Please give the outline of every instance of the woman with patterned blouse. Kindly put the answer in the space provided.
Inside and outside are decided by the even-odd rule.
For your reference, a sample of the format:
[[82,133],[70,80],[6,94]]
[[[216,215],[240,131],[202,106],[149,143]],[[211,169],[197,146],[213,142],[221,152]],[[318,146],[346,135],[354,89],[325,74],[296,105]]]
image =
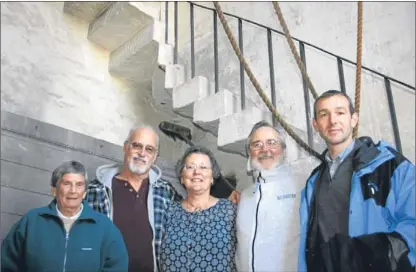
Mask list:
[[178,162],[176,166],[176,172],[187,192],[187,197],[180,202],[173,202],[167,212],[164,236],[162,240],[159,265],[159,271],[236,271],[235,259],[236,237],[235,223],[236,207],[230,200],[216,198],[210,195],[210,191],[215,179],[220,175],[220,169],[211,151],[205,147],[194,146],[187,149],[184,155]]

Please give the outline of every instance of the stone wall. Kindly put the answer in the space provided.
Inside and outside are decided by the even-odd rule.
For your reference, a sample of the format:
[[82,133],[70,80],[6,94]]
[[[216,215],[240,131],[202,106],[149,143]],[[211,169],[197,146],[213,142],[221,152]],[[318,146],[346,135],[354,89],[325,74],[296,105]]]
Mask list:
[[[123,143],[131,126],[144,121],[156,127],[162,121],[172,121],[188,127],[192,130],[193,139],[196,143],[206,145],[214,151],[226,174],[234,170],[241,181],[240,186],[247,184],[247,177],[242,169],[247,161],[241,156],[216,151],[216,137],[197,128],[189,120],[168,114],[157,108],[151,96],[151,90],[138,88],[111,76],[108,72],[109,52],[87,41],[88,23],[63,13],[63,2],[1,2],[1,110],[18,114],[61,127],[118,145]],[[181,142],[176,142],[161,134],[160,147],[160,156],[173,163],[181,156],[187,146]]]
[[[189,120],[176,116],[154,104],[150,90],[127,84],[108,73],[109,52],[87,40],[88,23],[63,13],[63,2],[2,2],[1,7],[1,106],[3,111],[8,111],[62,127],[99,139],[120,145],[132,124],[144,121],[156,126],[162,121],[172,121],[191,128],[194,141],[207,146],[216,151],[216,156],[226,172],[235,171],[241,181],[240,188],[249,183],[244,170],[246,163],[245,158],[216,150],[216,138],[195,127]],[[364,23],[363,64],[415,86],[415,3],[375,3],[365,2],[364,7]],[[352,3],[292,3],[282,2],[281,6],[292,35],[349,59],[355,60],[356,5]],[[306,131],[305,111],[301,77],[285,40],[282,36],[273,33],[274,66],[276,81],[276,91],[278,109],[291,124]],[[384,139],[393,142],[393,138],[383,80],[363,72],[363,78],[360,134],[369,134],[377,140]],[[196,63],[196,74],[213,78],[213,58],[212,13],[195,7]],[[247,58],[261,85],[270,93],[269,69],[267,55],[266,31],[244,23],[244,47]],[[415,131],[414,123],[415,109],[414,92],[392,84],[404,152],[414,163]],[[308,71],[319,93],[329,88],[339,88],[336,60],[314,50],[306,48]],[[218,19],[220,63],[220,88],[226,88],[235,93],[239,93],[239,64]],[[281,30],[270,2],[221,2],[223,10]],[[180,19],[179,26],[179,61],[187,66],[188,78],[190,74],[189,9],[186,3],[178,3]],[[183,143],[174,141],[161,135],[161,156],[172,163],[181,155],[186,147]],[[348,93],[353,95],[355,83],[355,67],[345,64],[344,68]],[[260,107],[264,107],[246,76],[245,83],[248,101]],[[230,18],[229,22],[236,36],[237,20]],[[170,20],[170,42],[173,43],[173,16]],[[308,164],[303,169],[307,174],[315,163]],[[162,21],[164,18],[164,3],[160,3]],[[199,2],[205,5],[213,7],[210,2]],[[170,3],[170,16],[174,4]]]
[[[415,2],[365,2],[363,6],[363,46],[362,59],[363,65],[409,84],[415,87]],[[280,6],[292,36],[356,62],[356,52],[357,6],[354,2],[281,2]],[[284,36],[274,33],[272,37],[277,109],[293,126],[306,131],[305,107],[302,78]],[[359,135],[370,135],[377,141],[382,139],[394,144],[393,134],[384,82],[384,79],[364,70],[362,74],[361,113]],[[243,23],[244,54],[251,68],[264,90],[270,95],[270,83],[267,38],[267,31],[249,23]],[[195,7],[195,33],[196,75],[203,75],[214,81],[213,11]],[[392,84],[392,89],[404,153],[414,162],[415,134],[415,92],[396,84]],[[308,73],[318,93],[331,89],[340,89],[336,58],[306,46],[305,50]],[[220,87],[232,91],[238,96],[240,92],[239,62],[218,18],[219,83]],[[282,31],[271,2],[220,2],[223,11],[254,21],[275,29]],[[189,3],[179,2],[179,63],[186,65],[188,77],[190,76],[190,13]],[[344,63],[346,91],[354,100],[355,84],[355,66]],[[259,107],[266,109],[246,75],[245,87],[248,103],[253,103]],[[173,25],[173,3],[170,3],[169,16],[169,41],[174,44]],[[226,17],[236,39],[238,39],[237,18]],[[212,2],[198,2],[198,4],[213,8]],[[164,19],[164,6],[161,18]]]

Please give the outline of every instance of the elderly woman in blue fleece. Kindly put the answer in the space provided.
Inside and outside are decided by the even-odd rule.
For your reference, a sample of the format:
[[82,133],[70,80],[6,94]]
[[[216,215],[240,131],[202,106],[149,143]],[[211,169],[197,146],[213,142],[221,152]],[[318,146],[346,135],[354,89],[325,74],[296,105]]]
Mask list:
[[236,235],[235,224],[236,204],[227,199],[219,199],[210,195],[211,186],[220,175],[220,169],[211,151],[204,147],[194,146],[187,149],[184,155],[177,163],[176,170],[181,183],[186,188],[187,197],[181,201],[173,202],[167,211],[166,216],[165,232],[162,241],[159,262],[159,271],[236,271],[235,261]]
[[48,206],[34,209],[25,214],[11,229],[2,244],[1,251],[1,272],[8,272],[66,271],[77,272],[94,271],[107,272],[123,272],[128,270],[128,255],[123,239],[119,231],[107,217],[92,210],[87,203],[83,203],[87,186],[87,174],[85,168],[81,163],[74,161],[64,163],[54,170],[51,181],[52,193],[55,197]]

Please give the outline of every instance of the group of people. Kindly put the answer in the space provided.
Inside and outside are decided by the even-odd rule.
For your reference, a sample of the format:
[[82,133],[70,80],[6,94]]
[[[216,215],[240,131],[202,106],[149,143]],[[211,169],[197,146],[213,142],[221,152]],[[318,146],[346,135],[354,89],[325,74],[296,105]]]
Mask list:
[[284,161],[286,147],[284,131],[263,121],[255,124],[247,139],[248,169],[254,183],[240,192],[232,191],[227,199],[214,197],[212,187],[223,181],[219,164],[210,150],[202,146],[190,146],[176,164],[177,181],[185,189],[178,193],[172,184],[164,179],[161,171],[155,164],[159,149],[159,137],[151,126],[136,127],[131,130],[124,144],[124,163],[120,165],[107,165],[97,168],[95,180],[89,182],[85,168],[80,162],[72,161],[63,163],[52,173],[51,186],[54,199],[48,206],[31,210],[14,225],[2,243],[1,261],[2,271],[118,271],[244,271],[261,272],[291,271],[342,272],[387,271],[391,272],[414,271],[415,259],[415,166],[383,140],[376,144],[368,137],[353,138],[352,131],[358,123],[358,116],[349,97],[342,92],[331,90],[323,93],[314,103],[313,127],[326,142],[327,148],[321,155],[321,164],[313,170],[307,181],[300,182],[292,176],[290,168]]

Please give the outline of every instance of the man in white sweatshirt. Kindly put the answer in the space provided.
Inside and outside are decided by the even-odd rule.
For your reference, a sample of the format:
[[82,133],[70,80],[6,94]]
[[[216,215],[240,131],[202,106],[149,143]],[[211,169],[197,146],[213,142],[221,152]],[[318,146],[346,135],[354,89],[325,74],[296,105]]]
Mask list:
[[247,166],[247,170],[253,175],[253,184],[241,192],[241,196],[237,216],[237,247],[236,260],[238,271],[262,272],[297,271],[297,265],[300,230],[299,216],[300,194],[305,182],[294,179],[288,165],[283,164],[286,146],[284,130],[275,127],[264,121],[255,124],[247,140],[247,152],[249,156]]

